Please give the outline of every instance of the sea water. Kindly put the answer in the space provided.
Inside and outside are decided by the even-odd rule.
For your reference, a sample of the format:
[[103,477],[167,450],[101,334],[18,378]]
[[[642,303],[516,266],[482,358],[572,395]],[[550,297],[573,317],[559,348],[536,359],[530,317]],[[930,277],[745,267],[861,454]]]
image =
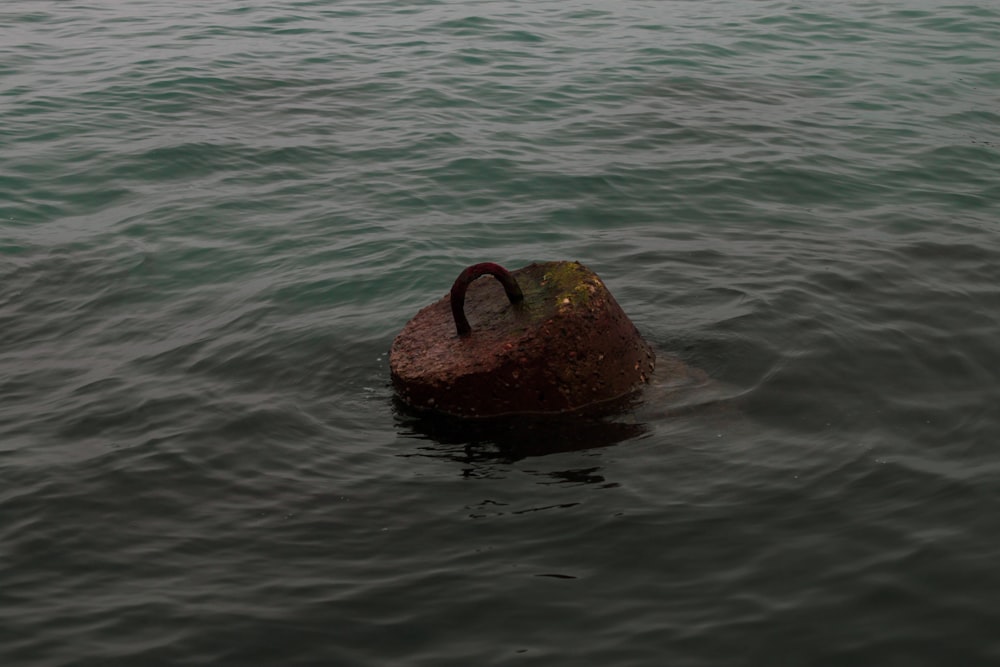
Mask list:
[[[704,665],[986,665],[1000,662],[1000,8],[994,2],[717,0],[548,1],[8,2],[0,6],[0,662],[6,667],[75,665]],[[598,273],[651,345],[712,378],[698,396],[663,391],[664,376],[630,410],[606,422],[543,427],[529,449],[502,429],[441,430],[408,416],[393,402],[386,354],[394,336],[419,308],[441,297],[462,268],[479,260],[519,266],[554,259],[580,260]]]

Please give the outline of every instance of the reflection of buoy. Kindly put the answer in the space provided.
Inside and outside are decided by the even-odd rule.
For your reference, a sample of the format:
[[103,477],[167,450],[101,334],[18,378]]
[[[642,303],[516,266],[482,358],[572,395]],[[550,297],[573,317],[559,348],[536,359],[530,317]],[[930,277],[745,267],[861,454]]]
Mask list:
[[[476,264],[461,272],[449,295],[419,311],[394,340],[390,354],[391,380],[401,400],[413,408],[433,410],[464,417],[481,417],[507,414],[564,412],[592,406],[626,396],[646,383],[654,367],[654,354],[597,275],[578,262],[550,262],[530,265],[511,273],[495,263]],[[489,273],[501,282],[473,280]]]

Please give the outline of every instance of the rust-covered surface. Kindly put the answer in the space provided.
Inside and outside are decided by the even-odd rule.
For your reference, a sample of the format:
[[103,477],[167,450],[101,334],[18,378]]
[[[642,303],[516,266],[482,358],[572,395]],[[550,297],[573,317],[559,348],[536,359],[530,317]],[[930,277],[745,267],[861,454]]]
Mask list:
[[597,275],[578,262],[550,262],[529,265],[512,273],[525,297],[520,303],[510,303],[499,281],[487,276],[471,283],[465,296],[465,313],[471,326],[471,334],[458,336],[448,295],[418,312],[394,340],[390,354],[391,380],[401,400],[411,407],[466,417],[482,417],[508,414],[566,412],[609,402],[634,392],[648,381],[656,363],[652,351]]

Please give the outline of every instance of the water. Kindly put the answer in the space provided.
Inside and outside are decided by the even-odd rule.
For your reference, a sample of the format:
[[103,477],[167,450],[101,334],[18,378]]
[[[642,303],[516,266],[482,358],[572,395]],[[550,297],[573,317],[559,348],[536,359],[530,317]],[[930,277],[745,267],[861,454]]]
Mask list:
[[[64,3],[11,0],[0,11],[0,661],[5,665],[869,665],[997,664],[1000,591],[1000,382],[1000,67],[1000,10],[993,3],[869,2],[495,2]],[[489,259],[512,267],[548,259],[579,259],[598,272],[650,342],[714,378],[708,397],[649,392],[644,403],[608,422],[533,428],[531,444],[503,429],[462,432],[416,421],[394,409],[386,352],[394,335],[420,307],[441,296],[464,265]]]

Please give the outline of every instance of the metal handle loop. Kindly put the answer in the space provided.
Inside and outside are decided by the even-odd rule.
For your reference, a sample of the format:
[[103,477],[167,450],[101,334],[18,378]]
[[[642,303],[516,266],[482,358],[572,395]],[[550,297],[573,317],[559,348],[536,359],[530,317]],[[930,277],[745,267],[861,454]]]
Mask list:
[[472,281],[486,274],[494,276],[502,285],[510,302],[516,304],[523,301],[523,293],[511,273],[501,266],[490,262],[474,264],[463,270],[453,284],[450,294],[450,303],[458,335],[462,337],[471,335],[471,327],[464,313],[465,296],[469,285]]

